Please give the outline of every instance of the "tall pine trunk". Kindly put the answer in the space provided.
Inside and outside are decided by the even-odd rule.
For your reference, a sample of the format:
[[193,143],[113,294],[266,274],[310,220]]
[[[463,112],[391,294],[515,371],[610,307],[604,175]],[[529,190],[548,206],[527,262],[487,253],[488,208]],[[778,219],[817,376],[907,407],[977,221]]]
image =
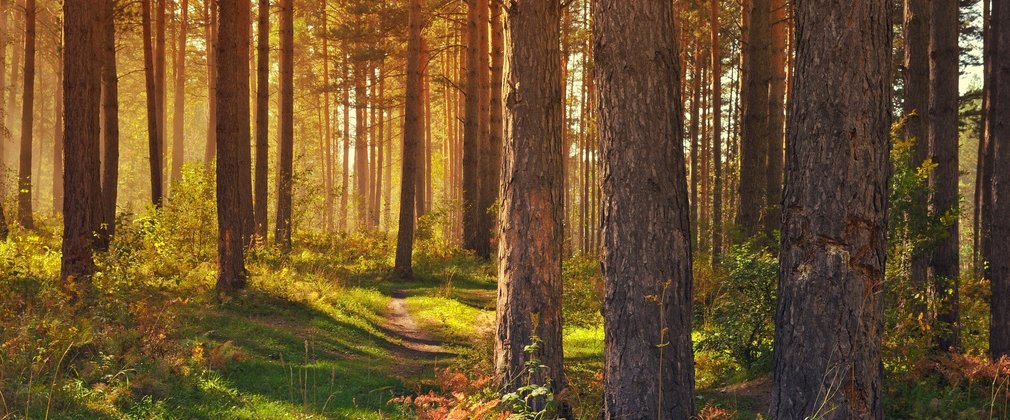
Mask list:
[[790,23],[787,19],[787,9],[786,0],[771,0],[770,13],[769,74],[767,136],[768,147],[766,173],[766,209],[768,213],[763,226],[768,237],[772,237],[775,230],[779,230],[781,226],[781,209],[783,170],[784,165],[785,117],[786,48],[786,28]]
[[[57,92],[54,99],[54,107],[53,160],[52,186],[53,192],[53,214],[58,214],[62,213],[64,194],[63,186],[64,166],[63,154],[64,144],[63,119],[64,115],[63,93],[62,89],[56,88]],[[63,80],[62,61],[55,66],[57,86],[62,86]]]
[[105,234],[110,237],[115,234],[115,221],[118,192],[119,168],[119,119],[118,74],[116,58],[115,7],[116,0],[103,0],[101,5],[102,11],[101,47],[98,51],[102,58],[101,83],[101,116],[102,120],[101,129],[103,155],[101,159],[102,168],[101,173],[102,210],[101,219]]
[[63,204],[64,220],[64,231],[61,252],[61,274],[62,286],[74,303],[84,303],[90,291],[91,277],[95,269],[93,257],[93,243],[100,220],[101,195],[99,154],[101,61],[94,58],[100,57],[102,7],[96,7],[93,0],[63,0],[63,19],[64,44],[63,65],[65,76],[63,83],[64,97],[64,109],[70,110],[63,121],[65,137],[64,158],[66,162],[65,175],[63,180],[66,196]]
[[808,417],[883,419],[881,336],[883,325],[883,284],[885,273],[891,107],[891,1],[805,0],[795,2],[796,40],[795,76],[787,119],[787,153],[777,310],[776,314],[772,418],[792,419]]
[[280,70],[279,97],[279,156],[277,182],[277,203],[275,229],[275,241],[283,250],[288,251],[291,247],[292,191],[293,161],[293,141],[294,85],[293,54],[294,50],[293,9],[293,0],[282,0],[278,3],[280,22],[279,30],[280,46],[279,64]]
[[625,0],[593,0],[592,5],[595,77],[599,93],[598,108],[603,177],[603,235],[602,270],[605,278],[604,317],[604,411],[606,418],[689,418],[694,415],[694,373],[691,340],[691,251],[688,196],[684,163],[678,54],[672,2],[629,2]]
[[[334,228],[333,218],[334,212],[332,134],[330,83],[330,66],[328,23],[328,1],[323,0],[321,6],[322,44],[323,78],[323,112],[324,116],[323,139],[324,143],[322,153],[323,157],[324,195],[324,228],[327,233],[332,233]],[[261,45],[268,42],[268,34],[261,34],[260,39],[261,44],[260,55],[268,54],[269,47]],[[260,31],[267,32],[262,28],[268,28],[269,14],[261,12]],[[268,62],[261,57],[259,64],[262,72],[268,72]],[[260,0],[260,10],[268,10],[270,0]],[[262,86],[267,86],[269,74],[261,76]],[[265,108],[267,103],[267,99],[261,99]],[[264,127],[263,132],[265,138],[266,131]],[[256,143],[259,144],[259,136]]]
[[421,122],[421,114],[423,110],[421,95],[422,72],[421,53],[423,18],[421,0],[408,0],[407,76],[405,90],[405,112],[403,138],[399,223],[394,271],[395,275],[401,278],[412,278],[412,257],[415,223],[415,181],[418,157],[417,148],[424,134]]
[[207,136],[204,160],[205,168],[208,172],[216,154],[216,139],[217,134],[216,125],[217,119],[216,82],[217,78],[216,74],[217,68],[215,47],[218,30],[218,25],[217,21],[218,13],[218,9],[217,2],[210,0],[204,0],[204,12],[207,23],[205,30],[205,42],[207,46],[208,84],[208,117]]
[[185,144],[184,132],[185,112],[185,106],[186,58],[186,49],[188,33],[188,0],[181,0],[180,4],[181,12],[179,18],[179,26],[177,44],[175,52],[174,89],[173,135],[171,179],[173,186],[179,183],[182,177],[182,168],[185,156],[184,150]]
[[748,239],[760,232],[762,216],[767,202],[766,183],[768,144],[767,138],[768,94],[770,76],[769,19],[770,5],[769,0],[749,0],[750,7],[746,10],[748,21],[742,72],[745,86],[743,109],[740,185],[739,192],[740,205],[736,217],[736,226]]
[[342,168],[342,184],[340,202],[339,229],[343,233],[347,233],[348,217],[348,201],[350,189],[349,179],[350,169],[349,165],[350,145],[350,102],[349,98],[350,86],[348,79],[349,77],[349,65],[346,60],[346,55],[345,60],[342,65],[342,75],[341,80],[343,81],[342,92],[343,123]]
[[466,44],[467,52],[465,63],[466,69],[464,119],[462,156],[463,244],[465,249],[478,251],[480,247],[480,217],[479,198],[480,156],[482,137],[479,123],[480,103],[480,95],[479,74],[483,72],[479,59],[481,38],[479,34],[482,28],[479,9],[487,7],[487,0],[468,0]]
[[257,29],[257,70],[256,105],[255,148],[256,152],[255,167],[254,203],[255,233],[261,240],[265,241],[268,234],[268,188],[269,140],[268,136],[269,122],[269,70],[270,0],[258,0]]
[[161,145],[162,141],[160,135],[161,131],[159,127],[160,120],[157,102],[158,98],[156,85],[155,62],[154,53],[152,44],[151,5],[155,0],[142,0],[142,21],[143,51],[144,59],[148,130],[149,165],[150,169],[152,202],[156,206],[161,206],[163,194]]
[[250,135],[249,67],[245,63],[249,63],[250,0],[217,0],[220,16],[217,39],[214,46],[216,61],[216,103],[220,107],[217,115],[216,132],[217,163],[216,167],[217,189],[219,273],[216,287],[219,293],[226,294],[245,287],[246,279],[244,260],[242,204],[241,148],[248,147]]
[[[950,213],[957,214],[959,203],[958,182],[959,178],[958,159],[959,129],[958,100],[959,57],[958,53],[959,5],[952,1],[931,1],[930,6],[930,71],[929,108],[930,122],[928,128],[930,160],[937,165],[930,175],[930,212],[939,220],[938,216]],[[937,309],[936,322],[934,326],[936,346],[939,351],[957,350],[960,345],[959,334],[959,226],[958,217],[954,217],[944,229],[944,234],[938,239],[933,248],[928,271]]]
[[989,266],[989,277],[992,287],[989,350],[993,361],[1010,354],[1010,244],[1004,239],[1010,236],[1010,153],[1010,68],[1010,5],[999,1],[992,1],[990,13],[989,57],[990,61],[986,76],[989,89],[989,110],[986,120],[987,143],[993,147],[991,215],[984,221],[983,232],[988,232],[984,248]]
[[33,181],[32,176],[32,143],[34,119],[34,93],[36,46],[36,0],[26,0],[25,5],[24,59],[22,109],[21,120],[19,165],[18,176],[18,222],[24,229],[34,229],[32,202]]
[[[562,340],[562,317],[563,203],[564,175],[562,166],[564,117],[560,63],[560,3],[534,0],[523,0],[510,3],[506,27],[492,29],[492,33],[498,32],[496,46],[501,55],[492,60],[492,74],[502,75],[506,81],[504,119],[503,123],[504,149],[501,188],[502,205],[501,226],[499,230],[497,324],[495,347],[496,376],[501,389],[511,392],[530,383],[546,385],[556,394],[565,387]],[[546,368],[531,379],[524,373],[531,358]],[[501,7],[494,6],[492,25],[501,25]],[[535,335],[541,342],[534,354],[525,349],[533,344]],[[494,68],[503,64],[506,53],[509,65],[503,70]],[[492,110],[497,99],[492,86]],[[492,112],[492,127],[496,112]]]
[[[929,139],[928,135],[929,117],[928,107],[930,87],[929,76],[929,36],[930,32],[929,5],[928,0],[905,0],[903,21],[905,36],[904,61],[905,71],[905,98],[903,102],[903,112],[905,116],[905,137],[915,142],[910,164],[913,168],[920,168],[929,156]],[[923,244],[918,244],[912,249],[910,279],[915,290],[924,295],[927,289],[927,281],[928,247]],[[925,232],[928,212],[927,194],[918,194],[913,197],[908,217],[911,234]],[[926,306],[920,303],[914,310],[925,315]]]
[[713,173],[711,261],[714,267],[719,263],[722,251],[722,188],[723,184],[722,167],[722,81],[721,60],[719,40],[719,0],[710,0],[710,28],[712,83],[712,139]]

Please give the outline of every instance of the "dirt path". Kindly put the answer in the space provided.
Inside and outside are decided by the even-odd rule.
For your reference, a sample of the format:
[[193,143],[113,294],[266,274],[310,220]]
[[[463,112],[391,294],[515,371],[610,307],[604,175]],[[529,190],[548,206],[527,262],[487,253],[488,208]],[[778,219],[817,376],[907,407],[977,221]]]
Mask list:
[[402,379],[415,379],[427,373],[437,365],[439,361],[452,357],[452,353],[444,348],[441,342],[434,338],[420,327],[407,310],[405,301],[406,293],[399,291],[394,291],[386,313],[386,321],[383,327],[385,333],[392,338],[389,349],[393,354],[395,360],[394,365],[394,374]]

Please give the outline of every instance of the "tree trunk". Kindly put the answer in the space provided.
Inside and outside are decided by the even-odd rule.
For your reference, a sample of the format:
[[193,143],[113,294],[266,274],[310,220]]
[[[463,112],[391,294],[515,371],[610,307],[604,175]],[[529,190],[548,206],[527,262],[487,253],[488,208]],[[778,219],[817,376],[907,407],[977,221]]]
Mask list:
[[712,81],[712,108],[713,112],[712,131],[713,180],[712,213],[712,239],[711,262],[714,267],[718,265],[721,257],[722,249],[722,130],[722,81],[721,60],[719,40],[719,0],[711,0],[710,5],[711,14],[710,19],[710,29]]
[[255,137],[256,148],[255,171],[254,200],[255,233],[264,243],[268,234],[268,190],[269,140],[268,136],[269,122],[269,72],[270,0],[258,0],[257,31],[257,53],[256,122]]
[[[376,210],[373,216],[373,223],[376,227],[380,226],[383,198],[383,187],[384,183],[383,176],[391,171],[385,167],[387,164],[384,154],[388,153],[385,146],[385,111],[386,107],[385,96],[385,79],[387,76],[384,65],[380,64],[379,69],[378,83],[377,116],[375,123],[377,127],[377,153],[375,187],[375,192]],[[388,229],[388,218],[385,225]],[[388,200],[386,204],[388,207]]]
[[174,186],[182,180],[182,168],[185,157],[184,149],[185,145],[184,133],[185,111],[186,53],[186,45],[188,33],[188,0],[181,0],[181,13],[179,19],[179,28],[176,51],[174,76],[175,74],[173,125],[173,135],[171,181]]
[[63,204],[64,220],[64,232],[62,245],[61,272],[62,287],[71,297],[71,303],[83,303],[90,291],[91,277],[95,269],[93,258],[93,243],[101,215],[100,165],[99,161],[101,60],[97,60],[101,37],[101,16],[103,7],[96,7],[93,0],[63,0],[63,26],[64,42],[63,67],[66,75],[63,82],[64,98],[64,109],[70,110],[63,121],[65,136],[64,158],[66,162],[66,171],[63,180],[66,196]]
[[144,62],[148,127],[148,138],[152,201],[156,207],[160,207],[162,200],[162,165],[161,150],[162,152],[159,124],[157,98],[154,51],[152,51],[151,28],[151,3],[156,0],[142,0],[142,18]]
[[158,11],[155,16],[155,43],[153,52],[154,62],[155,87],[156,103],[160,145],[159,155],[161,159],[160,167],[162,172],[159,178],[162,183],[162,191],[166,191],[167,184],[164,172],[167,165],[167,149],[166,87],[166,59],[168,55],[166,47],[166,9],[168,0],[154,0]]
[[483,258],[489,258],[491,250],[491,231],[497,216],[497,209],[491,208],[496,204],[499,172],[500,168],[500,143],[496,145],[491,144],[490,108],[491,82],[490,77],[489,24],[490,0],[476,0],[478,17],[478,65],[478,130],[479,134],[478,195],[477,203],[478,223],[475,242],[477,255]]
[[[7,89],[7,74],[6,70],[7,62],[6,46],[9,41],[10,26],[8,22],[8,12],[10,8],[9,0],[0,0],[0,130],[7,130],[11,129],[8,125],[9,113],[13,110],[8,107],[3,94]],[[6,191],[6,181],[1,178],[5,178],[7,157],[8,149],[6,136],[0,136],[0,191]],[[0,240],[6,239],[6,225],[0,222],[0,230],[2,230]]]
[[699,201],[698,186],[700,182],[699,163],[699,155],[700,151],[699,142],[701,86],[701,73],[702,49],[696,42],[695,47],[692,74],[691,119],[689,128],[690,146],[690,215],[692,238],[692,249],[699,250],[699,240],[698,235],[700,230]]
[[772,418],[826,417],[836,419],[883,419],[881,337],[883,325],[883,283],[885,275],[887,207],[891,110],[891,34],[890,1],[806,0],[795,2],[796,40],[795,76],[786,125],[788,136],[778,305],[776,313]]
[[420,119],[423,105],[421,101],[422,65],[421,60],[422,31],[423,21],[421,0],[408,0],[407,76],[405,90],[405,109],[402,162],[399,224],[394,271],[396,276],[407,279],[412,277],[412,255],[415,225],[415,180],[418,155],[417,150],[418,144],[424,134]]
[[[416,164],[415,189],[415,216],[419,218],[427,213],[426,197],[427,197],[425,180],[428,169],[427,165],[425,148],[426,144],[426,127],[428,124],[427,118],[430,117],[422,106],[420,121],[422,134],[417,148],[418,158]],[[421,79],[420,91],[422,105],[427,103],[427,86],[424,81],[428,76],[428,47],[427,43],[423,39],[420,47]]]
[[463,248],[479,252],[481,248],[480,223],[482,211],[479,200],[479,186],[482,134],[479,123],[480,103],[480,75],[488,67],[481,67],[480,54],[481,32],[486,32],[486,26],[481,24],[480,9],[488,7],[488,0],[469,0],[467,19],[467,44],[465,98],[462,181],[463,197]]
[[99,53],[102,57],[101,92],[101,134],[104,154],[101,158],[102,169],[101,173],[102,211],[100,221],[108,238],[115,234],[115,221],[118,192],[119,170],[119,119],[118,74],[116,58],[115,7],[116,0],[103,0],[102,5],[102,16],[101,47]]
[[205,34],[207,49],[208,79],[208,115],[207,138],[204,160],[205,169],[209,171],[210,165],[214,160],[216,153],[216,138],[217,134],[216,125],[217,120],[216,84],[217,78],[216,73],[217,69],[216,58],[215,45],[217,41],[218,25],[217,19],[218,13],[218,6],[216,1],[210,0],[204,0],[204,12],[208,23],[205,28]]
[[[504,54],[508,54],[506,102],[503,131],[504,142],[501,227],[499,231],[497,325],[495,348],[496,376],[501,389],[511,392],[530,383],[548,386],[557,394],[565,387],[562,342],[562,320],[563,200],[564,176],[562,168],[564,116],[560,67],[560,2],[521,0],[510,3],[506,28],[493,27],[501,24],[501,8],[494,6],[492,22],[496,53],[491,74],[501,76]],[[531,357],[546,368],[532,379],[526,376],[526,365]],[[500,105],[501,78],[492,86],[492,111],[497,101]],[[535,335],[542,342],[534,355],[525,350],[532,343]],[[490,120],[495,127],[495,111]]]
[[[499,189],[502,166],[503,136],[503,112],[502,91],[504,52],[504,39],[502,17],[502,3],[493,0],[490,4],[490,38],[491,42],[490,55],[488,129],[487,141],[482,144],[483,149],[481,158],[483,176],[480,182],[480,198],[483,229],[489,235],[484,255],[490,258],[492,252],[490,235],[494,232],[496,236],[499,229]],[[546,73],[544,77],[553,77],[553,73]],[[559,23],[555,23],[553,27],[558,28]],[[554,99],[560,103],[560,96]],[[562,241],[560,235],[557,240]],[[561,162],[555,162],[560,166]]]
[[53,160],[53,181],[52,185],[53,191],[53,215],[62,213],[64,197],[63,183],[64,167],[63,153],[64,145],[63,119],[64,115],[63,100],[63,91],[58,87],[63,85],[63,79],[62,62],[60,62],[55,70],[57,73],[56,77],[57,85],[56,94],[54,100],[54,129]]
[[988,231],[987,244],[983,248],[987,252],[986,259],[989,265],[989,277],[992,285],[989,351],[993,361],[1010,354],[1010,244],[1004,239],[1010,236],[1010,165],[1005,164],[1010,160],[1010,95],[1010,5],[994,0],[991,5],[989,47],[990,62],[987,71],[987,85],[989,89],[989,111],[986,121],[987,143],[993,148],[991,216],[982,220],[990,226],[983,226],[983,232]]
[[289,251],[291,247],[292,189],[293,163],[293,124],[294,102],[293,92],[294,86],[293,79],[294,75],[293,64],[294,41],[293,18],[293,0],[280,0],[278,4],[279,14],[279,30],[280,48],[279,63],[280,70],[279,99],[279,156],[277,182],[277,204],[275,228],[275,241],[285,251]]
[[[928,129],[930,160],[937,165],[930,177],[930,209],[935,218],[950,212],[957,214],[959,204],[958,179],[959,174],[958,161],[959,127],[958,100],[959,57],[958,53],[959,7],[955,1],[932,1],[930,5],[930,71],[929,108],[930,122]],[[937,305],[936,324],[934,328],[937,349],[941,351],[956,350],[960,347],[959,332],[959,222],[956,216],[949,225],[944,227],[944,233],[933,248],[928,271]]]
[[741,162],[740,205],[736,218],[736,225],[748,239],[761,231],[761,218],[767,202],[766,189],[766,182],[768,146],[767,135],[769,88],[770,77],[769,18],[770,9],[769,0],[750,0],[750,7],[746,12],[749,18],[742,73],[746,87],[743,108]]
[[[972,266],[974,278],[988,278],[983,249],[987,232],[983,230],[983,226],[989,226],[981,220],[987,218],[989,205],[988,201],[991,196],[991,185],[992,146],[988,144],[986,132],[987,120],[989,112],[990,94],[987,77],[983,76],[981,107],[981,128],[979,132],[974,199],[973,238],[973,255]],[[990,36],[990,1],[983,0],[983,52],[982,57],[984,74],[988,73],[990,65],[990,49],[991,45]]]
[[672,2],[628,2],[624,0],[593,0],[592,5],[595,77],[599,91],[598,112],[603,175],[603,235],[602,270],[605,278],[604,317],[604,410],[606,418],[644,418],[685,419],[694,416],[694,373],[691,340],[691,255],[688,195],[684,165],[678,58]]
[[[929,124],[928,106],[930,89],[929,74],[929,40],[930,36],[929,5],[928,0],[905,0],[903,21],[905,34],[904,62],[905,68],[905,98],[903,104],[903,111],[906,117],[905,132],[906,137],[915,141],[914,148],[910,165],[915,168],[920,168],[929,156],[928,128]],[[912,249],[910,279],[914,289],[924,294],[927,290],[927,276],[928,252],[925,246],[919,245]],[[908,217],[913,234],[925,232],[928,213],[926,194],[915,195]],[[916,305],[915,311],[925,314],[926,305]]]
[[[219,293],[229,293],[246,286],[244,259],[241,173],[240,148],[247,147],[250,137],[249,68],[245,63],[249,63],[250,4],[248,0],[218,0],[217,4],[220,9],[219,33],[214,46],[216,61],[216,103],[220,106],[216,128],[217,163],[216,167],[217,189],[219,271],[216,287]],[[285,0],[281,8],[283,17],[290,4]]]
[[342,170],[342,184],[340,202],[339,228],[342,233],[347,233],[348,211],[348,198],[350,190],[349,177],[350,170],[349,165],[350,143],[350,128],[349,124],[350,118],[350,102],[349,98],[350,86],[348,81],[349,75],[349,65],[346,60],[342,65],[342,78],[343,84],[342,89],[343,127]]
[[[321,6],[322,35],[323,89],[324,102],[323,106],[324,120],[323,136],[324,142],[323,154],[324,180],[324,220],[325,230],[328,234],[333,232],[334,226],[333,220],[334,208],[333,180],[332,131],[330,89],[330,66],[328,23],[328,1],[323,0]],[[263,13],[260,21],[261,28],[267,28],[269,17],[268,13]],[[269,6],[269,0],[260,0],[261,10],[266,10]],[[268,71],[268,62],[261,59],[262,72]],[[269,34],[265,34],[261,36],[261,43],[267,43]],[[261,46],[261,55],[268,53],[268,44],[265,48]],[[267,86],[268,74],[263,76],[263,86]],[[264,128],[264,145],[266,142],[266,132]],[[264,109],[268,100],[263,99]]]
[[769,74],[767,138],[768,145],[766,181],[766,208],[768,213],[763,226],[768,237],[774,237],[772,232],[781,228],[781,203],[784,159],[785,121],[786,43],[786,28],[788,24],[786,0],[772,0],[770,7],[770,27]]
[[32,210],[32,191],[33,187],[32,172],[32,143],[34,116],[34,90],[36,47],[36,0],[27,0],[25,4],[25,25],[23,87],[20,146],[18,180],[18,222],[24,229],[34,229]]
[[367,107],[367,63],[355,62],[354,68],[355,110],[356,116],[355,120],[354,169],[354,178],[355,184],[354,193],[356,216],[356,229],[360,231],[368,230],[368,186],[369,182],[368,165]]
[[7,115],[7,127],[11,134],[13,140],[15,126],[18,122],[18,116],[15,111],[18,75],[19,70],[23,70],[21,63],[24,55],[24,49],[16,47],[19,41],[23,43],[23,39],[18,40],[17,36],[20,32],[23,38],[24,31],[18,31],[18,22],[24,22],[24,18],[19,20],[18,11],[24,11],[24,0],[18,0],[11,9],[12,25],[7,33],[11,35],[12,54],[11,73],[8,85],[4,87],[7,89],[6,108],[9,111]]

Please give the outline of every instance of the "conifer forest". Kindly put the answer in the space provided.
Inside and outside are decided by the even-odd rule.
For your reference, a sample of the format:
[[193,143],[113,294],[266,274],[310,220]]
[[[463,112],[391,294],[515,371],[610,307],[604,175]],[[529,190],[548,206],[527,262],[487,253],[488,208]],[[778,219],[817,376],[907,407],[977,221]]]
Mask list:
[[447,420],[654,419],[1010,419],[1010,0],[0,0],[0,419],[404,419]]

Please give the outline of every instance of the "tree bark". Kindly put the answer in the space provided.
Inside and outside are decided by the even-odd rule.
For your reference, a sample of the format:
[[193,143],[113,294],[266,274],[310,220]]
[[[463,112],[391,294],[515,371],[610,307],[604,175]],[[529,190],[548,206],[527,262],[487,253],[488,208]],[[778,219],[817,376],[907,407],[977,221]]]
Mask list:
[[279,108],[279,156],[277,182],[277,203],[275,229],[275,241],[285,251],[289,251],[291,247],[292,189],[293,163],[293,124],[294,102],[293,92],[294,86],[293,79],[294,75],[293,64],[294,39],[293,20],[293,0],[280,0],[278,4],[279,14],[280,50],[279,61],[280,65]]
[[[380,226],[382,212],[383,210],[383,189],[384,183],[383,176],[388,175],[391,170],[385,167],[388,163],[385,158],[385,154],[388,153],[385,146],[386,141],[385,136],[385,112],[386,108],[385,93],[385,79],[387,76],[385,67],[381,62],[379,66],[377,108],[377,118],[374,123],[377,127],[377,156],[376,165],[375,192],[376,210],[373,216],[373,223],[376,227]],[[389,205],[388,198],[385,202],[387,207]],[[389,223],[388,218],[386,224],[387,230]]]
[[210,166],[214,160],[216,153],[216,135],[217,131],[215,126],[217,119],[216,86],[215,84],[217,79],[216,72],[217,67],[215,47],[218,28],[217,18],[218,14],[218,7],[216,2],[212,0],[204,0],[204,11],[207,22],[205,29],[205,35],[207,48],[208,80],[208,114],[207,139],[204,159],[205,169],[209,171]]
[[368,102],[366,98],[367,94],[367,64],[355,61],[354,66],[355,113],[354,172],[354,180],[355,184],[354,193],[356,216],[356,230],[363,231],[368,229],[368,195],[369,190],[368,157],[367,114]]
[[426,155],[427,133],[426,128],[429,124],[428,120],[429,114],[425,112],[427,101],[427,85],[425,82],[428,76],[428,63],[429,59],[427,42],[422,40],[420,51],[421,74],[420,95],[422,106],[420,120],[422,136],[419,140],[417,149],[418,157],[416,164],[415,189],[415,216],[418,218],[427,214],[427,193],[426,174],[430,168],[427,165]]
[[[64,114],[62,89],[56,87],[57,92],[54,98],[54,119],[53,168],[52,184],[53,192],[53,215],[62,213],[64,194],[63,186],[64,166],[63,154],[64,144],[63,119]],[[56,65],[56,76],[57,86],[63,86],[63,77],[62,62]]]
[[[920,168],[929,156],[928,128],[929,124],[929,94],[931,86],[929,79],[929,41],[930,37],[929,2],[925,0],[905,0],[903,21],[905,36],[904,61],[906,78],[905,82],[903,110],[906,119],[905,132],[906,137],[915,141],[910,165],[915,168]],[[927,247],[920,245],[912,249],[910,279],[914,288],[924,294],[927,290],[927,266],[929,257]],[[913,232],[924,232],[928,215],[927,195],[923,194],[915,197],[908,215]],[[923,304],[913,310],[924,313],[926,309]]]
[[489,16],[491,0],[475,0],[477,4],[478,34],[478,55],[477,59],[478,79],[478,111],[477,118],[479,141],[477,217],[478,225],[476,233],[475,250],[477,255],[483,258],[489,258],[491,250],[491,234],[497,210],[492,208],[496,201],[500,160],[500,143],[492,146],[490,134],[490,98],[491,92],[490,69],[490,54]]
[[181,12],[179,18],[179,29],[177,42],[174,74],[175,78],[174,83],[173,141],[172,152],[171,182],[175,185],[182,180],[182,168],[185,157],[184,149],[185,145],[184,133],[185,111],[186,49],[188,33],[188,0],[181,0]]
[[710,27],[712,83],[712,142],[713,170],[712,221],[711,262],[714,268],[719,264],[722,251],[722,189],[723,183],[722,172],[722,78],[719,33],[719,0],[710,0]]
[[161,157],[161,167],[162,173],[160,177],[162,184],[162,191],[166,191],[167,184],[164,171],[167,165],[167,140],[166,77],[166,61],[168,54],[166,47],[166,9],[168,0],[154,0],[157,8],[155,19],[155,29],[154,62],[155,90],[160,146],[159,156]]
[[990,63],[986,74],[989,91],[989,110],[986,122],[987,143],[993,147],[991,215],[982,221],[990,226],[983,226],[983,231],[989,231],[984,249],[989,267],[989,277],[992,287],[989,351],[993,361],[1010,354],[1010,243],[1001,239],[1010,237],[1010,164],[1010,120],[1010,34],[1010,6],[1003,2],[993,1],[991,6],[989,43]]
[[795,2],[796,40],[795,76],[787,119],[787,155],[780,262],[779,295],[776,316],[772,418],[826,417],[836,419],[861,418],[883,418],[881,336],[883,325],[883,282],[885,277],[887,200],[889,171],[889,137],[891,118],[891,1],[883,0],[852,2],[845,0],[804,0]]
[[[957,212],[959,204],[958,180],[959,176],[958,161],[959,127],[958,100],[959,57],[958,53],[959,7],[955,1],[932,1],[930,5],[930,73],[929,106],[930,122],[928,128],[930,160],[937,165],[930,177],[930,209],[935,218],[952,211]],[[937,305],[936,323],[934,327],[936,346],[939,351],[957,350],[960,346],[959,333],[959,222],[957,216],[945,227],[943,236],[934,244],[928,271]]]
[[349,65],[346,60],[342,65],[342,78],[343,83],[342,90],[343,126],[342,171],[342,184],[340,202],[339,228],[342,233],[347,233],[348,211],[348,198],[350,190],[349,177],[350,169],[349,165],[350,143],[350,127],[349,123],[350,119],[350,102],[349,98],[350,86],[348,81],[349,77]]
[[[220,12],[219,31],[214,45],[216,69],[216,102],[220,107],[215,126],[216,132],[217,163],[216,167],[217,189],[219,273],[216,288],[219,293],[227,294],[246,286],[246,275],[244,261],[242,199],[240,149],[248,145],[250,134],[249,68],[245,63],[249,63],[250,0],[217,0]],[[289,3],[283,1],[282,14]]]
[[698,189],[700,181],[700,156],[699,138],[700,118],[701,114],[700,110],[701,90],[702,49],[696,42],[695,47],[692,73],[691,119],[689,128],[690,142],[690,215],[692,238],[692,249],[699,250],[700,214],[700,207]]
[[678,58],[672,2],[628,2],[624,0],[593,0],[592,5],[595,77],[599,93],[598,109],[603,178],[603,236],[602,269],[605,278],[604,317],[604,410],[606,418],[691,418],[694,414],[694,373],[691,340],[691,255],[688,195],[684,165]]
[[[530,383],[548,386],[557,394],[566,386],[563,366],[562,325],[563,196],[564,176],[562,169],[564,113],[561,100],[562,95],[560,43],[560,3],[534,0],[510,1],[505,28],[492,28],[498,53],[492,61],[492,75],[506,78],[504,121],[504,165],[501,182],[502,220],[499,230],[497,324],[495,347],[496,376],[501,389],[511,392]],[[526,378],[526,364],[532,356],[546,368],[533,378]],[[492,111],[496,100],[500,103],[500,77],[492,88]],[[533,343],[534,335],[541,340],[539,350],[533,355],[524,350]],[[501,24],[501,8],[494,6],[492,26]],[[495,127],[495,111],[490,120]]]
[[774,230],[780,230],[782,190],[784,158],[785,120],[786,45],[786,29],[788,22],[786,0],[772,0],[770,6],[770,15],[769,74],[767,138],[768,145],[766,181],[766,203],[767,215],[764,227],[767,237],[773,237]]
[[482,137],[479,123],[480,103],[480,92],[479,75],[485,67],[480,67],[480,33],[482,28],[479,9],[488,7],[487,0],[468,0],[467,27],[467,42],[465,99],[462,160],[463,164],[462,176],[463,204],[463,244],[465,249],[476,251],[480,249],[480,217],[481,212],[479,200],[480,156]]
[[163,193],[162,188],[162,160],[161,153],[162,149],[159,125],[160,121],[157,102],[158,98],[156,85],[155,60],[151,37],[151,3],[156,0],[142,0],[143,49],[145,66],[145,77],[148,129],[148,138],[151,184],[152,203],[157,207],[161,206]]
[[395,258],[394,274],[400,278],[408,279],[412,277],[412,257],[415,223],[414,197],[416,184],[415,179],[418,156],[417,147],[424,134],[420,119],[422,111],[421,94],[422,70],[421,56],[422,32],[423,21],[421,0],[408,0],[407,76],[405,90],[405,109],[402,162],[399,225]]
[[93,258],[93,241],[101,218],[99,146],[101,61],[97,59],[101,42],[101,17],[102,7],[96,7],[92,0],[63,0],[63,25],[64,43],[63,66],[66,75],[63,82],[64,98],[64,109],[73,110],[67,113],[63,121],[65,136],[64,158],[66,162],[66,172],[63,180],[66,196],[63,204],[64,220],[64,237],[61,249],[61,277],[62,287],[71,297],[71,302],[82,303],[89,295],[92,275],[95,269]]
[[747,239],[761,231],[762,214],[767,202],[766,185],[768,146],[767,135],[769,87],[770,77],[769,19],[770,5],[769,0],[750,0],[750,7],[747,11],[748,23],[742,73],[746,87],[743,108],[740,186],[739,196],[740,204],[736,217],[736,225]]
[[101,46],[99,53],[102,57],[101,92],[101,132],[104,154],[101,158],[102,169],[101,174],[102,207],[101,222],[105,234],[109,237],[115,234],[115,221],[118,192],[119,166],[119,119],[118,74],[116,58],[115,11],[116,0],[102,0],[102,19]]
[[[323,79],[323,100],[324,126],[323,130],[324,146],[323,150],[324,184],[324,224],[326,233],[332,233],[334,228],[333,218],[334,212],[332,138],[331,104],[330,95],[330,63],[328,21],[328,1],[322,0],[321,8]],[[268,27],[269,15],[264,13],[260,21],[261,28]],[[269,0],[260,0],[261,10],[266,10],[269,6]],[[263,72],[268,71],[268,63],[261,58],[260,64]],[[268,43],[268,34],[263,34],[261,38],[261,43]],[[261,55],[267,54],[269,45],[264,48],[261,44]],[[268,84],[268,74],[263,76],[263,87]],[[263,99],[264,109],[268,100]],[[266,143],[265,132],[264,128],[264,144]]]
[[22,114],[21,119],[19,164],[18,177],[18,222],[24,229],[34,229],[32,202],[33,181],[32,176],[32,143],[34,118],[34,93],[36,46],[36,0],[26,0],[25,5],[24,69],[23,74]]
[[257,52],[256,123],[255,138],[256,148],[255,171],[254,200],[255,233],[262,241],[266,240],[268,233],[268,189],[269,139],[268,135],[269,123],[269,72],[270,0],[258,0],[257,29]]

